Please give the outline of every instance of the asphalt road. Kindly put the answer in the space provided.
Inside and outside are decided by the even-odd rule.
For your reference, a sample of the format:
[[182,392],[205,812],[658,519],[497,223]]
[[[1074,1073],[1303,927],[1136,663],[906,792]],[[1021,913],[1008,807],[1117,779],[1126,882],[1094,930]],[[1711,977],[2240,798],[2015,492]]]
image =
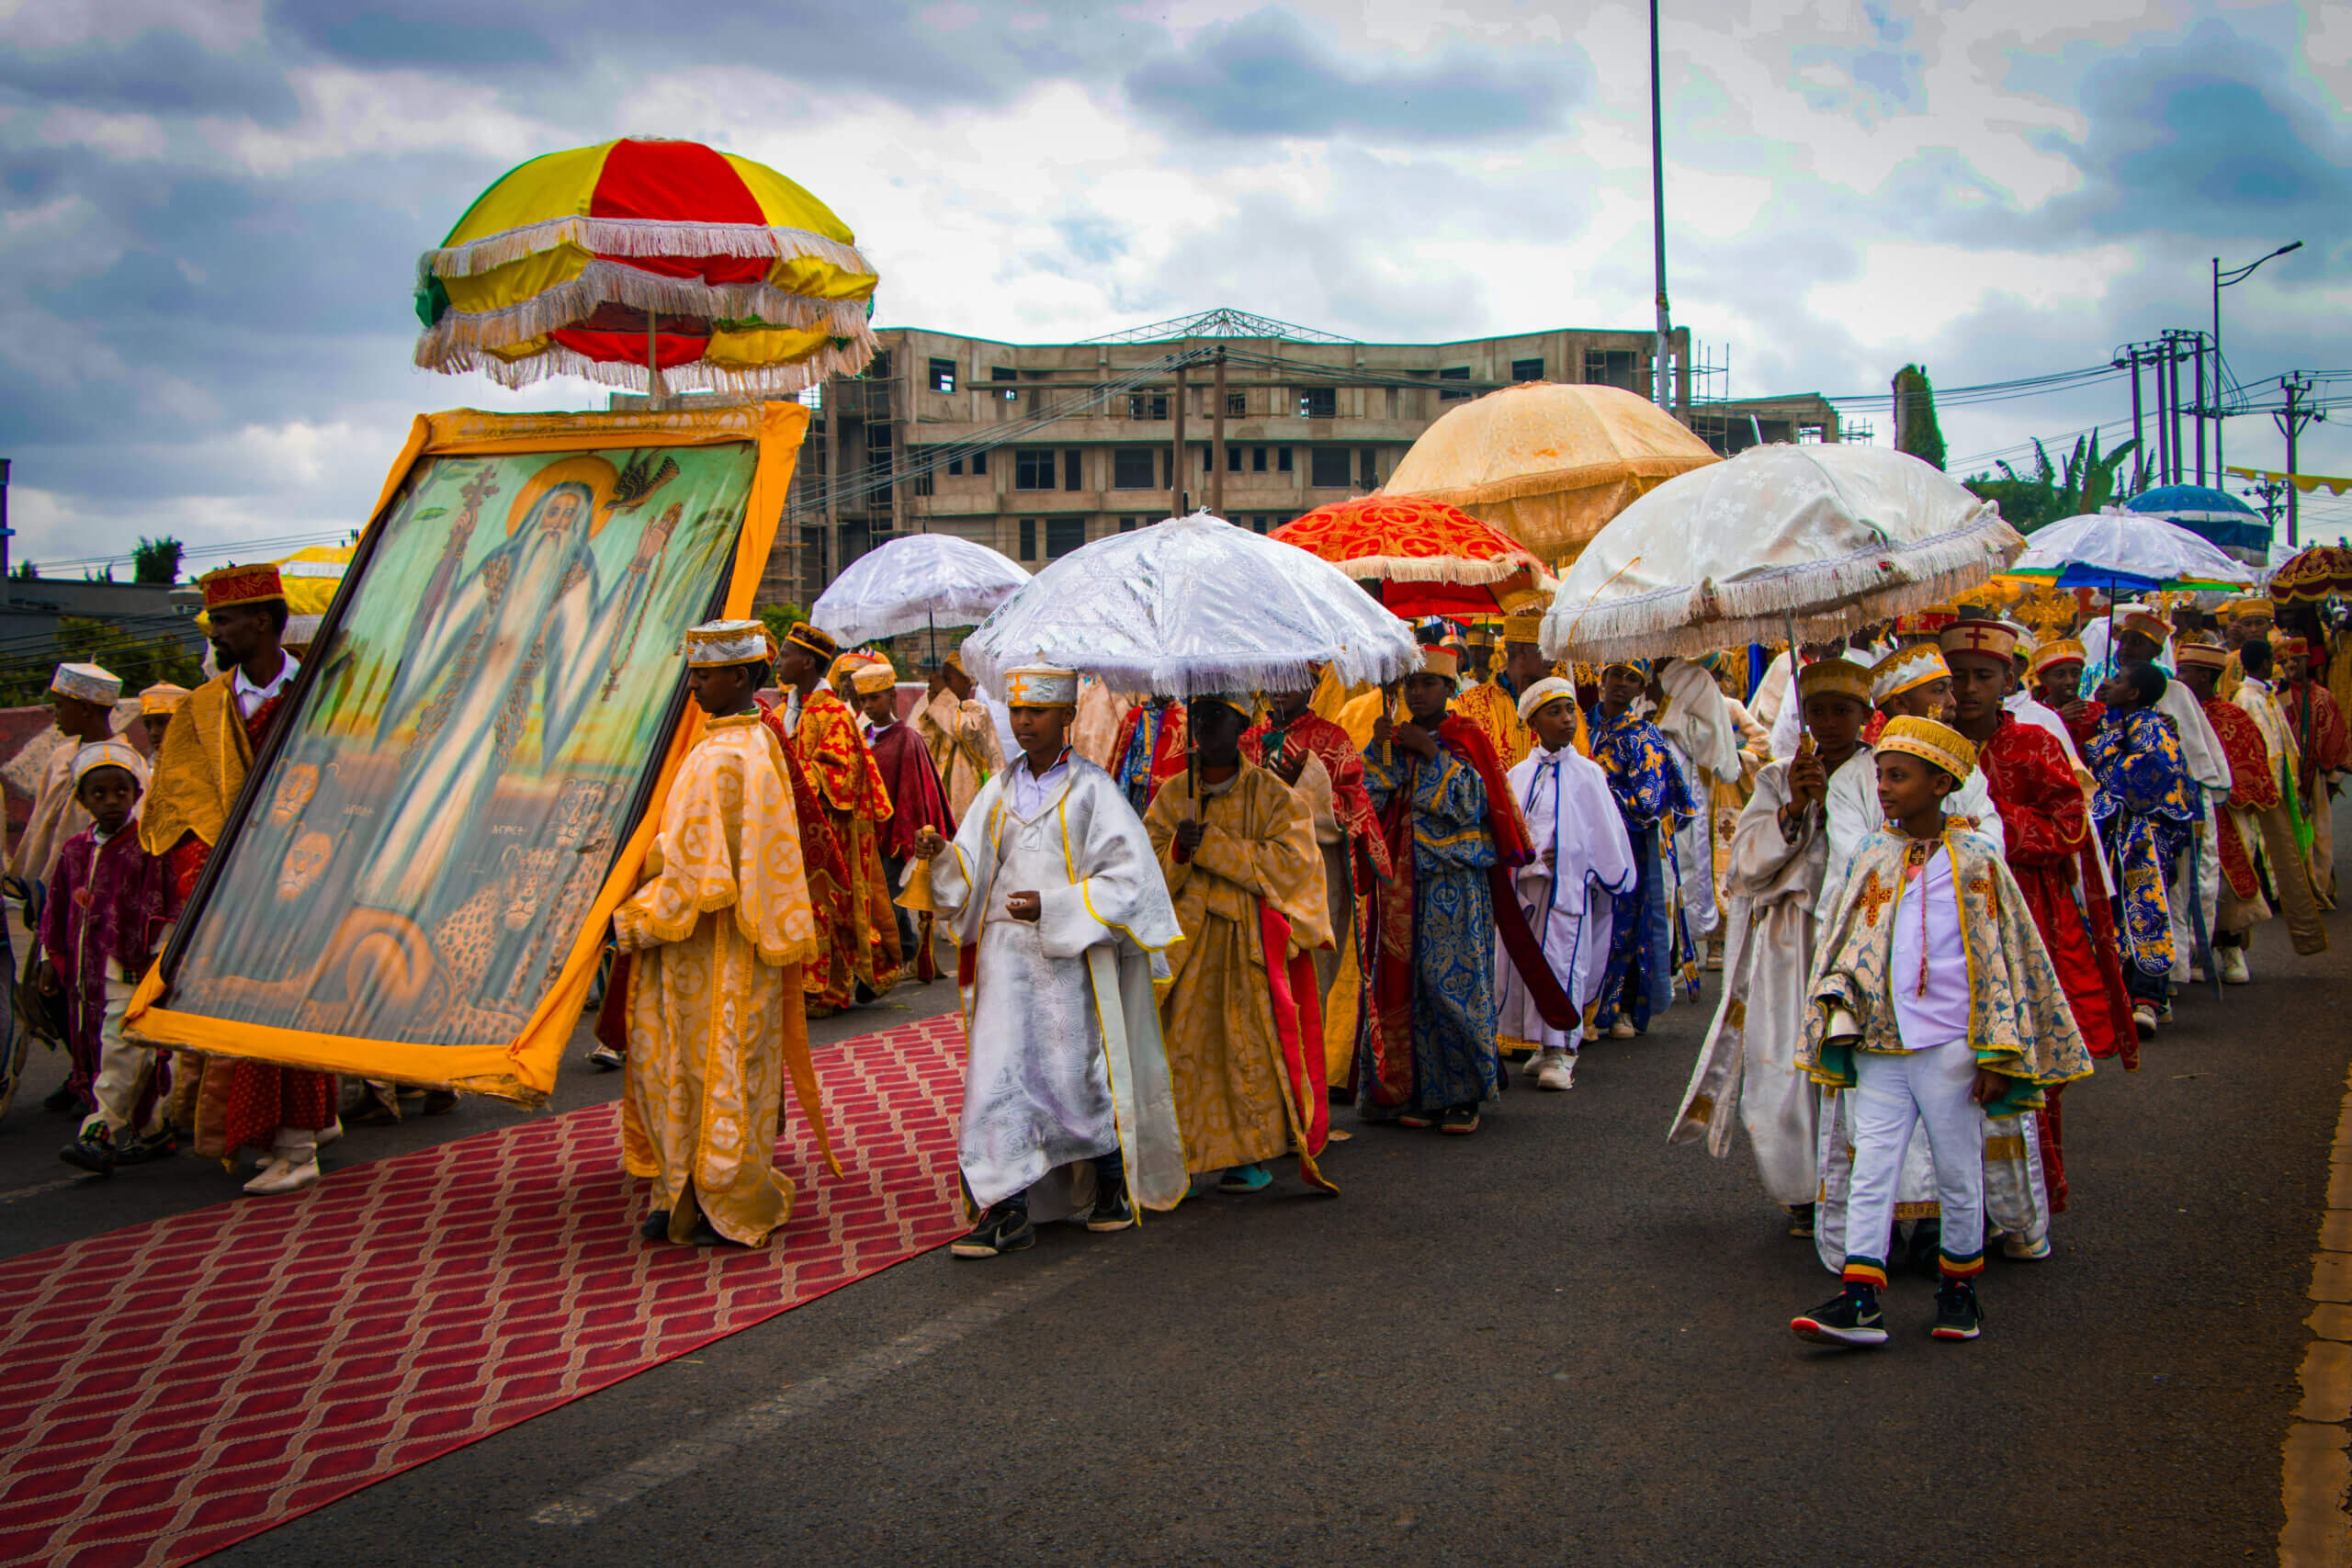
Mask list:
[[[1722,1162],[1663,1139],[1713,998],[1665,1015],[1646,1040],[1593,1046],[1569,1095],[1515,1089],[1473,1139],[1368,1127],[1326,1160],[1342,1197],[1308,1197],[1287,1173],[1267,1195],[1205,1199],[1113,1237],[1051,1226],[1032,1253],[977,1265],[933,1253],[291,1522],[212,1559],[220,1564],[852,1563],[1341,1562],[2203,1564],[2273,1560],[2280,1520],[2279,1443],[2297,1394],[2308,1279],[2348,1054],[2341,1001],[2352,964],[2352,920],[2337,919],[2334,953],[2298,961],[2275,923],[2257,936],[2255,987],[2188,998],[2135,1076],[2104,1069],[2066,1100],[2071,1201],[2048,1262],[1991,1264],[1985,1337],[1966,1346],[1928,1341],[1929,1283],[1904,1279],[1887,1297],[1894,1344],[1869,1354],[1808,1348],[1784,1325],[1835,1285],[1760,1192],[1744,1144]],[[0,1242],[11,1250],[228,1197],[227,1179],[179,1168],[33,1195],[64,1120],[17,1111],[0,1135]],[[510,1114],[473,1101],[458,1117],[347,1139],[345,1162],[494,1124]],[[821,1041],[905,1019],[891,1011],[818,1025]],[[615,1092],[614,1078],[570,1077],[559,1106]]]

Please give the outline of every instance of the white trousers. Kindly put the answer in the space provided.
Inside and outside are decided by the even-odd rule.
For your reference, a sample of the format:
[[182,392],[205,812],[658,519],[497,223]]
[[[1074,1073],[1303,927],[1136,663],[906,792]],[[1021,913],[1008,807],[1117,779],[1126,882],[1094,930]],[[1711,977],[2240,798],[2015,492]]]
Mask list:
[[1976,1071],[1974,1053],[1964,1038],[1928,1050],[1902,1053],[1855,1052],[1857,1081],[1849,1104],[1854,1152],[1847,1213],[1848,1255],[1883,1264],[1894,1219],[1898,1177],[1915,1126],[1923,1127],[1932,1153],[1945,1258],[1965,1262],[1982,1252],[1984,1211],[1984,1118],[1971,1093]]
[[143,1122],[136,1125],[140,1100],[156,1069],[157,1052],[126,1041],[121,1029],[134,987],[129,983],[109,977],[107,981],[107,1003],[100,1032],[97,1067],[92,1087],[96,1109],[83,1122],[84,1131],[101,1124],[117,1143],[128,1136],[149,1136],[161,1130],[164,1121],[164,1097],[157,1096]]
[[2170,977],[2176,985],[2187,984],[2195,946],[2189,892],[2191,877],[2190,856],[2196,856],[2195,874],[2199,908],[2209,941],[2216,930],[2222,871],[2220,863],[2215,807],[2209,801],[2205,806],[2201,829],[2196,841],[2175,860],[2173,885],[2167,889],[2176,957]]

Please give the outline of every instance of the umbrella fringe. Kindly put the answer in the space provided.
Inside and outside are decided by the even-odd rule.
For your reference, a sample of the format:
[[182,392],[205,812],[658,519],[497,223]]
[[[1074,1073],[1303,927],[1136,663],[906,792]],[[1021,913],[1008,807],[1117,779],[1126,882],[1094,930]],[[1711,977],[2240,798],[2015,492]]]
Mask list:
[[1472,585],[1499,582],[1516,575],[1542,571],[1542,563],[1530,554],[1492,560],[1475,560],[1461,557],[1415,557],[1377,556],[1353,558],[1332,563],[1351,578]]
[[[666,368],[661,373],[667,391],[704,390],[740,395],[791,395],[832,376],[854,376],[878,350],[878,342],[864,325],[844,344],[828,344],[808,357],[787,364],[732,369],[698,360]],[[485,348],[456,347],[438,359],[427,360],[421,339],[416,362],[421,367],[453,374],[480,370],[503,386],[519,388],[563,374],[639,393],[650,391],[646,368],[637,363],[596,360],[560,344],[551,344],[522,359],[505,359]]]
[[418,283],[423,287],[432,276],[469,277],[568,243],[604,256],[665,257],[728,256],[785,260],[814,258],[855,275],[875,276],[875,270],[854,246],[807,230],[740,223],[688,223],[664,220],[608,218],[569,215],[497,232],[460,245],[429,250],[418,257]]
[[821,327],[833,336],[851,337],[867,321],[862,301],[813,299],[764,285],[709,285],[697,280],[661,277],[619,264],[591,263],[579,276],[510,306],[482,312],[451,309],[420,336],[420,355],[462,347],[503,347],[526,343],[557,329],[575,325],[609,302],[658,313],[723,319],[755,318],[769,324],[804,331]]
[[1710,452],[1704,456],[1679,454],[1645,454],[1464,485],[1399,490],[1393,477],[1383,493],[1408,494],[1466,510],[1512,501],[1598,489],[1627,479],[1634,483],[1637,497],[1668,479],[1723,460]]
[[1312,689],[1327,662],[1353,669],[1353,676],[1341,676],[1348,685],[1397,681],[1419,667],[1418,653],[1412,660],[1237,660],[1210,658],[1195,660],[1153,661],[1102,660],[1079,649],[1047,649],[1022,656],[992,654],[983,644],[985,627],[963,645],[963,656],[974,677],[990,690],[1001,690],[1003,671],[1035,661],[1091,674],[1114,690],[1183,699],[1236,692],[1284,692]]
[[1894,548],[1874,547],[1823,561],[1764,570],[1728,584],[1678,585],[1576,611],[1557,604],[1544,624],[1544,647],[1553,657],[1681,656],[1781,638],[1788,617],[1794,615],[1802,630],[1832,636],[1869,621],[1918,610],[1985,581],[2025,549],[2025,541],[1988,502],[1959,527]]

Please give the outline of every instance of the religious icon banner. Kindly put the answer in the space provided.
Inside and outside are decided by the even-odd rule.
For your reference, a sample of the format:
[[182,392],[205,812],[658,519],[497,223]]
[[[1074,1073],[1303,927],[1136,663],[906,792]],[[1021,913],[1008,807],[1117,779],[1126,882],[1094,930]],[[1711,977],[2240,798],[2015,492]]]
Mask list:
[[546,1095],[585,1000],[611,911],[633,886],[667,785],[701,721],[684,696],[683,633],[713,615],[745,615],[771,546],[808,412],[797,404],[743,405],[671,412],[505,416],[462,412],[421,419],[300,674],[286,716],[265,746],[175,944],[134,997],[130,1030],[150,1041],[371,1077],[449,1085],[529,1101]]

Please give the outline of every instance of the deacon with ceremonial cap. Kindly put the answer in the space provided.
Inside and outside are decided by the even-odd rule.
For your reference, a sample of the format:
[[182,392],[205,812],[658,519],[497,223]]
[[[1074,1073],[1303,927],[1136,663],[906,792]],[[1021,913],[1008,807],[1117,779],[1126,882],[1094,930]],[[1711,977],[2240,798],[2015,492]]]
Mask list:
[[763,1247],[790,1215],[795,1188],[774,1162],[783,1078],[787,1069],[830,1165],[833,1162],[808,1048],[799,968],[819,953],[793,802],[778,740],[764,724],[755,695],[768,677],[768,649],[761,622],[718,620],[690,629],[685,641],[690,692],[707,719],[672,785],[638,890],[614,915],[616,946],[635,956],[627,978],[628,1079],[623,1118],[623,1161],[628,1174],[654,1184],[641,1231],[646,1240]]
[[966,1091],[959,1124],[959,1164],[978,1226],[952,1247],[956,1258],[990,1258],[1035,1245],[1034,1222],[1080,1213],[1090,1231],[1118,1231],[1135,1223],[1136,1208],[1171,1209],[1186,1193],[1185,1158],[1152,983],[1168,970],[1162,953],[1184,935],[1144,824],[1105,771],[1072,752],[1067,740],[1079,694],[1075,671],[1034,665],[1006,672],[1006,696],[1021,755],[978,790],[952,840],[925,827],[914,849],[921,861],[902,897],[908,908],[942,916],[957,942],[967,1037]]
[[[1951,714],[1951,674],[1936,642],[1930,640],[1905,645],[1878,662],[1869,672],[1871,700],[1885,723],[1901,716],[1927,717],[1942,724]],[[1885,820],[1871,769],[1842,769],[1830,782],[1825,799],[1829,865],[1820,908],[1826,912],[1842,892],[1848,864],[1859,845]],[[1981,774],[1971,769],[1944,804],[1948,812],[2002,844],[2002,829],[1996,809]]]
[[57,665],[48,690],[58,737],[41,774],[28,823],[7,861],[6,873],[29,884],[46,884],[65,841],[90,826],[91,818],[74,800],[73,767],[81,748],[112,738],[111,712],[121,693],[121,679],[96,663],[70,662]]

